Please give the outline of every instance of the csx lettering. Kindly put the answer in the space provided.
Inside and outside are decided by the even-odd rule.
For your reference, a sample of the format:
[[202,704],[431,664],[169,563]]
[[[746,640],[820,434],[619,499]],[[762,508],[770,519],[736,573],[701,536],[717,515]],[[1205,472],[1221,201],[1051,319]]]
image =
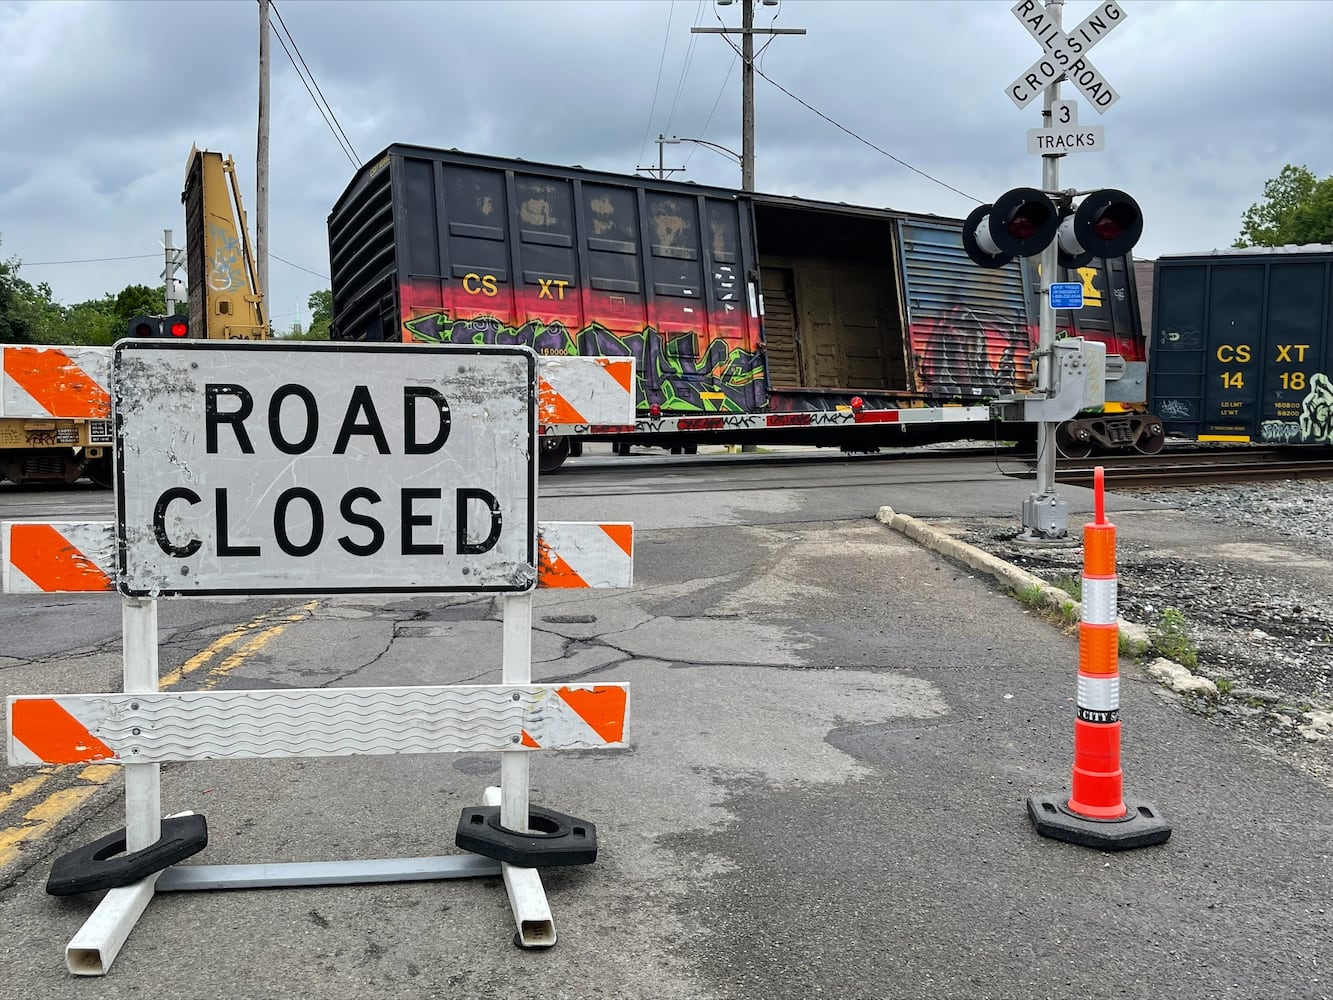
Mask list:
[[[565,297],[565,290],[569,284],[568,280],[558,279],[549,279],[537,278],[540,287],[539,292],[539,298],[556,298],[563,301]],[[555,286],[556,294],[552,294],[552,286]]]
[[490,297],[498,296],[497,279],[493,274],[480,275],[471,272],[463,276],[462,282],[463,288],[466,293],[473,295],[481,294]]
[[[1305,354],[1310,345],[1305,344],[1291,345],[1293,344],[1281,345],[1277,345],[1277,354],[1276,361],[1280,362],[1297,363],[1304,362],[1305,358]],[[1291,355],[1292,351],[1297,352],[1295,359]]]
[[1223,344],[1218,347],[1216,355],[1218,361],[1224,363],[1248,363],[1251,359],[1251,349],[1249,345],[1233,345]]

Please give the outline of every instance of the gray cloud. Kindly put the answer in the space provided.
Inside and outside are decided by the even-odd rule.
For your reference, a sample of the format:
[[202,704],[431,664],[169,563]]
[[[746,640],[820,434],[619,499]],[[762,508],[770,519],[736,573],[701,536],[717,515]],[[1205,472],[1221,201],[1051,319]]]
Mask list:
[[[740,73],[732,52],[718,35],[690,35],[691,24],[739,23],[739,6],[622,0],[379,3],[278,0],[280,13],[362,160],[397,141],[625,172],[657,161],[657,133],[703,138],[739,150]],[[162,228],[184,233],[178,193],[191,143],[233,154],[253,214],[258,6],[246,1],[173,3],[0,2],[0,252],[35,263],[23,273],[70,302],[157,278],[157,260],[41,267],[34,262],[157,253]],[[1123,1],[1127,22],[1095,47],[1091,57],[1122,98],[1104,117],[1080,102],[1081,121],[1106,126],[1108,152],[1067,156],[1061,163],[1062,186],[1124,188],[1140,199],[1147,222],[1139,252],[1145,256],[1228,245],[1265,182],[1290,161],[1333,174],[1328,98],[1333,91],[1333,3]],[[879,2],[784,0],[780,7],[759,7],[756,24],[807,28],[806,36],[777,36],[759,59],[759,68],[797,96],[911,165],[981,200],[1040,178],[1039,159],[1026,153],[1026,130],[1040,123],[1036,103],[1019,113],[1002,92],[1041,52],[1002,0]],[[770,191],[961,217],[975,203],[867,148],[759,78],[756,82],[758,187]],[[354,170],[274,42],[270,246],[286,260],[327,275],[326,218]],[[274,260],[271,312],[280,326],[303,316],[307,295],[327,282]],[[686,143],[665,148],[667,166],[687,165],[686,180],[735,187],[740,170],[727,158]],[[1071,25],[1093,10],[1092,0],[1069,0],[1064,20]]]

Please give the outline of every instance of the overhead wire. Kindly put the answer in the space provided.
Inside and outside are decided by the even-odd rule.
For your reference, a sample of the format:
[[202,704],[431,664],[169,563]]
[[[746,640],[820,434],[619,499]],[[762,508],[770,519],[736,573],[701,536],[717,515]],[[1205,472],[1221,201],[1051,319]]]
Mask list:
[[640,161],[644,158],[655,112],[670,35],[671,24],[674,14],[675,0],[672,0],[669,10],[668,19],[661,55],[659,61],[659,67],[652,101],[639,156]]
[[[756,63],[757,57],[750,62],[753,71],[771,85],[822,119],[861,143],[926,179],[968,199],[983,204],[982,200],[957,188],[904,160],[862,136],[805,101],[770,77]],[[744,58],[742,50],[725,34],[720,36],[733,50],[739,57]]]
[[286,25],[276,4],[270,0],[271,7],[278,20],[283,32],[287,35],[305,71],[324,105],[328,109],[329,115],[346,145],[357,161],[361,160],[337,118],[330,104],[323,94],[297,45],[292,34]]
[[275,259],[287,265],[325,280],[330,280],[328,276],[287,260],[270,251],[270,256]]
[[[273,25],[273,34],[278,39],[303,85],[345,154],[354,167],[360,167],[360,161],[337,120],[330,106],[326,108],[327,102],[321,105],[322,91],[318,99],[314,91],[319,89],[311,73],[309,83],[292,54],[292,49],[299,51],[294,39],[286,28],[276,7],[270,0],[271,9],[278,15],[278,24],[282,25],[280,31],[277,25]],[[285,31],[291,42],[291,49],[283,36]],[[303,57],[300,62],[305,65]]]
[[49,261],[21,261],[21,267],[45,266],[71,264],[94,263],[142,259],[155,258],[162,259],[162,253],[148,254],[80,259]]
[[[663,132],[670,132],[673,120],[689,77],[689,71],[697,43],[698,35],[692,31],[690,37],[672,105]],[[699,26],[707,0],[699,0],[691,28]]]

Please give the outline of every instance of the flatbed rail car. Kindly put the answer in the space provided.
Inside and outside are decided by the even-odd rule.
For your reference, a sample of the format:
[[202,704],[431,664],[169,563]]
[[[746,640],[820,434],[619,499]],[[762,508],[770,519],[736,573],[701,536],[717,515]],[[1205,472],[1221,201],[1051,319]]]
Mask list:
[[1168,434],[1204,442],[1252,442],[1270,444],[1333,444],[1333,244],[1237,249],[1160,257],[1155,263],[1152,283],[1151,398]]
[[[993,270],[976,268],[963,251],[960,220],[769,195],[395,144],[360,169],[329,215],[329,232],[335,340],[530,345],[540,353],[633,356],[638,362],[637,418],[631,426],[550,425],[542,427],[542,468],[554,468],[590,440],[611,441],[619,452],[639,443],[689,451],[704,443],[803,443],[859,450],[959,437],[992,437],[989,399],[1033,388],[1031,355],[1038,323],[1035,266],[1030,260]],[[1123,258],[1081,269],[1090,306],[1079,314],[1059,314],[1064,334],[1103,340],[1127,376],[1108,391],[1112,412],[1093,415],[1097,434],[1129,448],[1146,444],[1144,349],[1129,263]]]

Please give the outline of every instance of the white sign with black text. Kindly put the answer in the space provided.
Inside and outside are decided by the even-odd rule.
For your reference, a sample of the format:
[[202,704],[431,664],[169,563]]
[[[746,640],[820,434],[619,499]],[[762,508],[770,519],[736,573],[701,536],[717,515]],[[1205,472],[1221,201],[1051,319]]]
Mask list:
[[1038,0],[1020,0],[1010,10],[1045,51],[1040,58],[1006,88],[1006,93],[1019,109],[1023,108],[1052,84],[1063,78],[1069,79],[1098,112],[1105,112],[1119,100],[1119,96],[1088,58],[1087,51],[1124,21],[1127,14],[1114,0],[1107,0],[1067,34],[1053,22]]
[[250,594],[314,595],[347,592],[523,592],[536,582],[535,533],[537,376],[535,353],[524,347],[459,347],[434,345],[120,341],[114,349],[112,383],[118,449],[117,516],[120,589],[131,596]]
[[1077,119],[1077,103],[1073,101],[1057,101],[1052,104],[1052,122],[1050,128],[1028,129],[1028,151],[1035,154],[1052,155],[1081,151],[1101,151],[1105,149],[1103,126],[1079,126]]

